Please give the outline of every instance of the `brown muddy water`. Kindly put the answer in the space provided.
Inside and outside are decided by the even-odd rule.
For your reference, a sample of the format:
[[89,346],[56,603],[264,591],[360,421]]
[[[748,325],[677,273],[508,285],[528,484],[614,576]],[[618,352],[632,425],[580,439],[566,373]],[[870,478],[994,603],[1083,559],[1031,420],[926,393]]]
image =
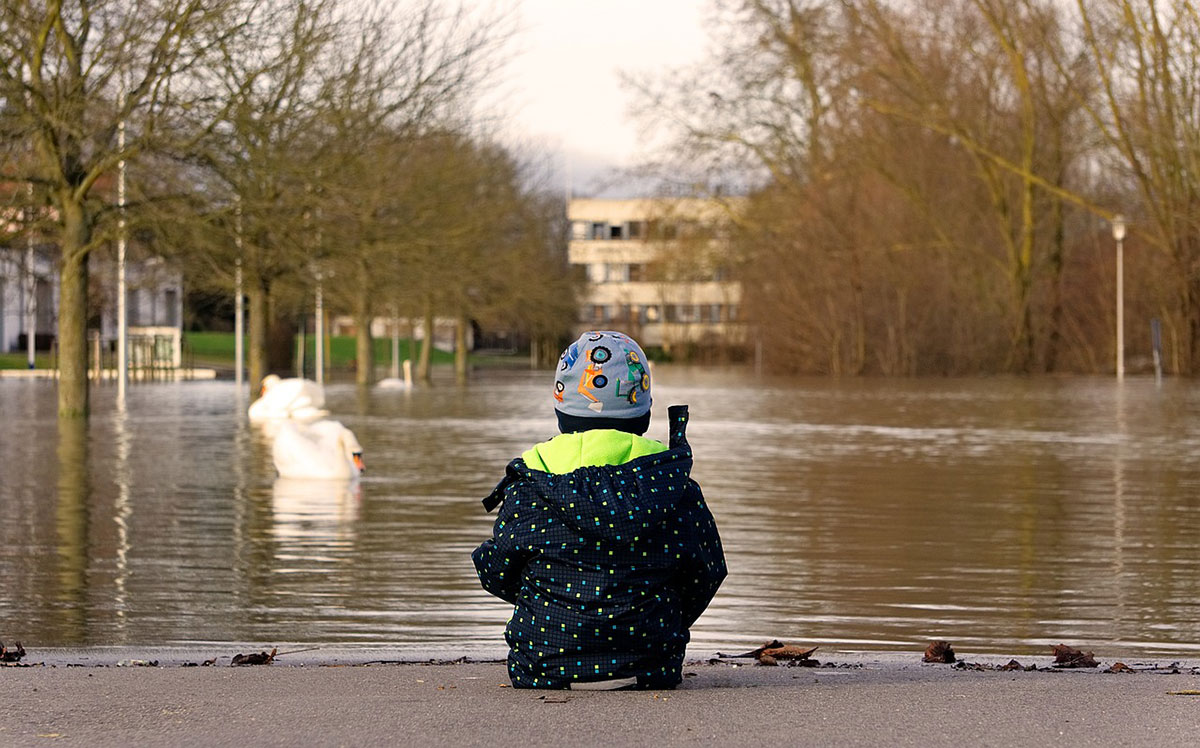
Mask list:
[[[1081,379],[862,380],[788,382],[758,379],[746,371],[662,367],[657,368],[651,437],[664,438],[666,405],[689,403],[696,470],[722,534],[731,575],[692,632],[696,647],[727,650],[772,638],[850,650],[922,649],[930,639],[949,639],[960,652],[1041,653],[1060,641],[1102,652],[1197,656],[1200,640],[1200,386],[1188,381]],[[277,482],[265,438],[245,421],[245,406],[230,382],[135,385],[124,414],[116,410],[111,385],[94,390],[95,414],[86,432],[58,429],[53,385],[0,380],[0,640],[45,646],[141,646],[228,642],[293,642],[476,648],[500,646],[508,608],[479,589],[469,555],[492,527],[478,500],[499,480],[507,460],[554,433],[547,373],[483,371],[470,386],[359,393],[351,384],[328,387],[329,409],[359,435],[369,470],[357,487]]]

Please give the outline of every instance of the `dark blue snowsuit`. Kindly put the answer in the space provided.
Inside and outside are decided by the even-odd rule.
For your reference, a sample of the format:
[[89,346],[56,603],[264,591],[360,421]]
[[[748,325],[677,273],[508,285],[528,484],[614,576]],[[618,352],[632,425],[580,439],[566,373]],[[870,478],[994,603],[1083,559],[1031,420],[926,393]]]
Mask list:
[[693,456],[686,440],[687,406],[670,408],[671,430],[669,449],[617,465],[581,467],[567,474],[552,474],[528,468],[522,458],[511,461],[504,478],[483,502],[489,511],[501,504],[493,536],[474,551],[473,559],[484,589],[516,606],[506,629],[509,671],[514,687],[567,688],[572,683],[636,677],[640,686],[666,689],[678,685],[690,627],[702,613],[727,574],[718,532],[698,484],[689,477]]

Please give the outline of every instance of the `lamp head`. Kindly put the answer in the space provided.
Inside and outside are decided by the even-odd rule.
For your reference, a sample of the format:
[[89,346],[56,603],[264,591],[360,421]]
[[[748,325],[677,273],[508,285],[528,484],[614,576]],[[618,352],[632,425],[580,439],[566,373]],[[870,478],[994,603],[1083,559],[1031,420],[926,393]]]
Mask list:
[[1126,223],[1123,215],[1117,214],[1119,215],[1114,216],[1111,222],[1112,232],[1113,236],[1116,241],[1120,241],[1124,239],[1126,234]]

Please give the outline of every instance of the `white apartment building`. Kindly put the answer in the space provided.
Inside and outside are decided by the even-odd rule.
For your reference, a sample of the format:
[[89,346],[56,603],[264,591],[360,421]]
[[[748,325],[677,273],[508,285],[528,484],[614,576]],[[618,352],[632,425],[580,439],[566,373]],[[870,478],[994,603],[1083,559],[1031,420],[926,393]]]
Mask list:
[[741,285],[727,277],[730,259],[724,230],[731,202],[696,199],[645,198],[641,199],[572,199],[567,206],[571,230],[567,251],[570,264],[586,268],[587,285],[582,300],[576,334],[588,329],[615,329],[632,335],[645,347],[658,347],[668,351],[708,346],[726,348],[744,345],[745,327],[740,321]]

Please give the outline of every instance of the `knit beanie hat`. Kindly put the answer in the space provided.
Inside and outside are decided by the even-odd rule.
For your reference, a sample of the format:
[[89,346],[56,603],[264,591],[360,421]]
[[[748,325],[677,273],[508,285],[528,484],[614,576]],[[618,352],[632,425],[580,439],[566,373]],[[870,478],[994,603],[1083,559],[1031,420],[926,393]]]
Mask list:
[[560,357],[553,392],[560,430],[566,433],[602,428],[612,428],[640,435],[648,429],[651,407],[650,376],[647,359],[641,348],[633,339],[622,333],[613,331],[587,331],[566,348]]

